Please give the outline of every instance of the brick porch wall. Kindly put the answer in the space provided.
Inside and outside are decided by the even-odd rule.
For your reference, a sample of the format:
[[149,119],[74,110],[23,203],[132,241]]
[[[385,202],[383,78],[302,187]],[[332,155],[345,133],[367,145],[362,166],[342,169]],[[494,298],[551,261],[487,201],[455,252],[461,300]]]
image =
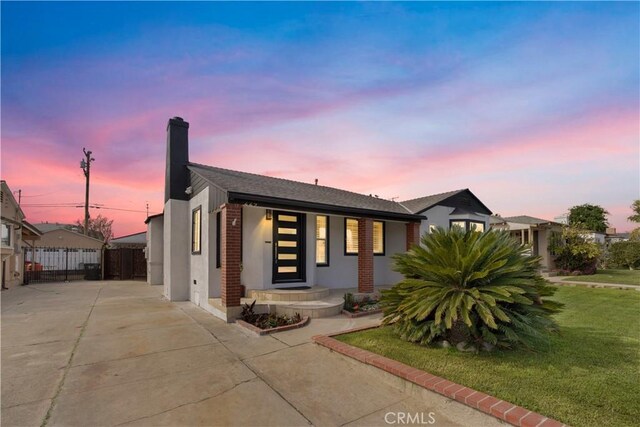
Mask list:
[[374,289],[373,239],[373,221],[369,218],[358,218],[358,292],[365,293],[371,293]]
[[239,306],[241,297],[241,273],[240,269],[241,259],[241,251],[242,207],[238,204],[226,204],[222,206],[221,215],[221,258],[221,297],[223,306],[228,307]]
[[420,240],[420,223],[416,222],[406,223],[406,248],[407,252],[412,246],[419,244]]

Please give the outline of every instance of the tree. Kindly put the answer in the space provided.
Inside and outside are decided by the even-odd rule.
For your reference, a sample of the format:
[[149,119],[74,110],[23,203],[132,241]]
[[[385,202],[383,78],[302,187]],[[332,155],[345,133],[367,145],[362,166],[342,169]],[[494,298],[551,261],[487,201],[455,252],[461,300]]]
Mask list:
[[[113,238],[113,234],[112,227],[113,221],[101,215],[99,215],[95,218],[89,218],[89,224],[88,226],[89,230],[88,235],[103,241],[107,243]],[[77,220],[75,225],[79,230],[80,233],[84,233],[84,221]]]
[[584,204],[570,208],[568,219],[569,225],[586,230],[598,232],[605,232],[608,225],[607,216],[610,213],[600,206],[598,205]]
[[634,222],[636,223],[640,223],[640,199],[636,199],[631,206],[631,208],[634,213],[634,214],[628,217],[628,221]]
[[544,298],[554,295],[555,289],[538,274],[540,258],[527,255],[528,247],[522,245],[503,231],[480,233],[453,228],[447,231],[440,229],[423,235],[420,246],[415,246],[406,253],[395,255],[395,270],[403,274],[405,279],[389,290],[382,291],[381,303],[384,310],[384,323],[393,326],[395,332],[404,340],[425,344],[447,341],[461,349],[470,346],[478,350],[496,347],[509,348],[521,346],[534,348],[546,342],[550,333],[558,329],[551,315],[559,311],[562,305]]

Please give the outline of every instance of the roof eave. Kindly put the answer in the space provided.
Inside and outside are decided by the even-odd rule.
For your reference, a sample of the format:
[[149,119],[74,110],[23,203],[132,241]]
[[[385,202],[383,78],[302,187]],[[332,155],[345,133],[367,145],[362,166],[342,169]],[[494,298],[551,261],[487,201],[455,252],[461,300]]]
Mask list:
[[320,213],[335,214],[347,216],[352,215],[357,216],[370,217],[378,219],[413,221],[420,221],[427,218],[423,215],[375,210],[359,208],[340,206],[311,202],[273,197],[261,195],[232,192],[228,192],[229,197],[228,199],[230,203],[250,203],[258,206],[272,208],[298,209]]

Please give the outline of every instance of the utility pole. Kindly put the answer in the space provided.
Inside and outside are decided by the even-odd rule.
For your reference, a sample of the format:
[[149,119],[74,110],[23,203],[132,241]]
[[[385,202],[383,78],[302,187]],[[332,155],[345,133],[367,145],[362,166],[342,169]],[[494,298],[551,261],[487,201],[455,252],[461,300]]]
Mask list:
[[85,203],[84,235],[88,235],[89,217],[89,196],[90,174],[90,170],[91,162],[96,160],[91,157],[92,151],[87,151],[83,146],[83,152],[85,155],[86,159],[81,159],[80,166],[83,170],[86,180]]

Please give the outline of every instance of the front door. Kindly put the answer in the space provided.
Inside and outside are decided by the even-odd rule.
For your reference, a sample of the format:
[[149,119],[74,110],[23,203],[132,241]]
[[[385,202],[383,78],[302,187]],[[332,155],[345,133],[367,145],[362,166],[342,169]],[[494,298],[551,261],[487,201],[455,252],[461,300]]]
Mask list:
[[304,245],[305,221],[305,214],[279,211],[274,211],[273,216],[274,220],[273,229],[273,283],[298,282],[305,281],[305,249]]

